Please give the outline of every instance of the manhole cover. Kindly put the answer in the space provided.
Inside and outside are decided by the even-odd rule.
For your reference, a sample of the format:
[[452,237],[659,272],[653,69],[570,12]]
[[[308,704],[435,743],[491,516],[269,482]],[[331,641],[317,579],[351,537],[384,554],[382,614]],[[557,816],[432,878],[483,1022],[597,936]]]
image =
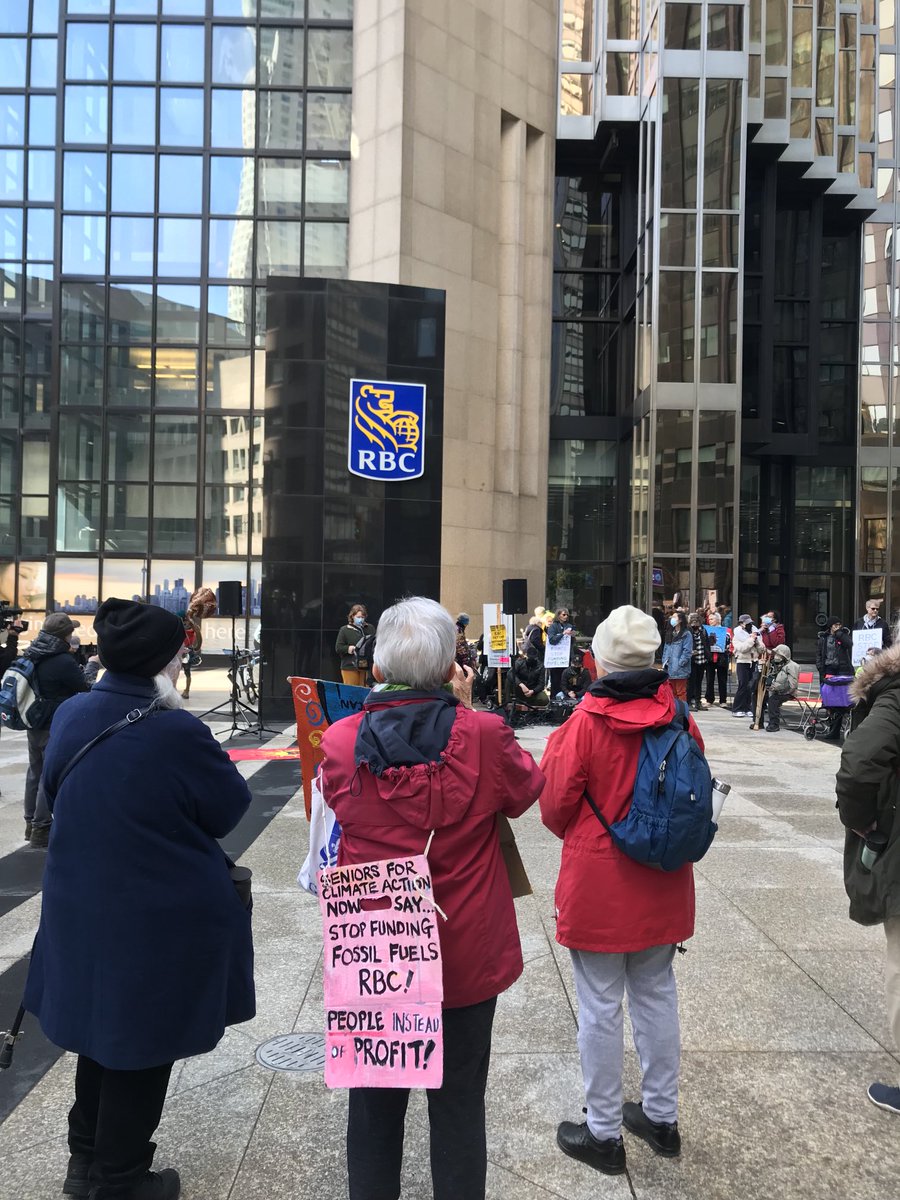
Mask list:
[[277,1036],[259,1046],[256,1053],[257,1062],[264,1067],[277,1071],[323,1072],[325,1059],[325,1038],[323,1034],[313,1033],[291,1033]]

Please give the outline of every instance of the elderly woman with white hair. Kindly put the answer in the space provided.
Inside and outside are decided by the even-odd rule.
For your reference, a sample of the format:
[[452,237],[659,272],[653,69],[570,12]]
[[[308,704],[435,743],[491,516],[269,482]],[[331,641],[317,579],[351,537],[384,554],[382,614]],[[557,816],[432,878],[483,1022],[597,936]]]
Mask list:
[[[434,1200],[480,1200],[485,1196],[486,1152],[484,1097],[489,1064],[492,1027],[497,997],[519,977],[523,964],[511,888],[502,859],[497,826],[498,813],[518,817],[536,801],[544,784],[541,771],[499,717],[470,709],[472,670],[463,670],[455,663],[456,627],[451,615],[435,601],[419,597],[402,600],[381,614],[372,671],[378,684],[366,700],[363,712],[334,723],[323,738],[322,789],[341,826],[340,866],[424,852],[433,831],[429,857],[435,900],[448,919],[439,926],[443,966],[444,1086],[428,1092]],[[350,1200],[395,1200],[399,1197],[407,1089],[351,1089],[347,1141]]]
[[65,701],[54,714],[42,780],[53,816],[44,881],[41,920],[32,956],[24,1001],[52,1043],[76,1054],[75,1101],[68,1118],[69,1169],[62,1189],[67,1196],[104,1200],[177,1200],[181,1186],[175,1169],[152,1172],[154,1141],[174,1060],[213,1050],[227,1026],[250,1019],[255,1013],[250,915],[236,894],[225,855],[216,841],[234,829],[251,802],[247,785],[205,725],[184,710],[175,686],[184,634],[181,619],[159,607],[111,598],[100,606],[94,623],[105,674],[89,693]]

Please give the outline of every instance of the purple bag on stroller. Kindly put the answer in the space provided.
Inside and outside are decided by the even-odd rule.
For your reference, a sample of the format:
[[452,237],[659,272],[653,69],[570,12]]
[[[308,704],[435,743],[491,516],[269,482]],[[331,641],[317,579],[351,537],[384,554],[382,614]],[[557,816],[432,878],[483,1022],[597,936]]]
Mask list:
[[852,701],[849,695],[849,686],[853,680],[853,676],[840,675],[842,676],[827,676],[821,687],[821,700],[823,707],[830,709],[848,708],[852,706]]

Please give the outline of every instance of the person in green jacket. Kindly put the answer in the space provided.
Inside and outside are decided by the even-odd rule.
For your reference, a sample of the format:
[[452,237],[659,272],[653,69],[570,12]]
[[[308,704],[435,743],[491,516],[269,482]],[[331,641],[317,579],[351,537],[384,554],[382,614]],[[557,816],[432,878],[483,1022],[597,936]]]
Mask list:
[[[883,924],[886,936],[885,982],[888,1017],[895,1042],[900,1046],[900,822],[895,817],[900,791],[900,643],[867,661],[849,689],[856,703],[855,726],[845,742],[836,781],[837,807],[846,831],[844,855],[844,880],[850,903],[849,917],[862,925]],[[868,1098],[879,1107],[900,1114],[900,1086],[895,1083],[874,1082],[868,1088]],[[868,863],[861,858],[865,849]]]
[[340,665],[342,680],[345,684],[366,687],[368,674],[371,666],[370,662],[358,658],[356,648],[363,636],[375,633],[374,627],[367,620],[367,611],[364,605],[358,604],[352,606],[348,614],[347,623],[339,630],[335,645],[335,651],[340,657]]

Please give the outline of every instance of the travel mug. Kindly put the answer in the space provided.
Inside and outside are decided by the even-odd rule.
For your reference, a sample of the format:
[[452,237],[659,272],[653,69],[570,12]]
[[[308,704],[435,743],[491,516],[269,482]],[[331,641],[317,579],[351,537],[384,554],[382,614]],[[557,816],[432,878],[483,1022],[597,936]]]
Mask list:
[[888,835],[882,831],[876,829],[866,834],[860,856],[860,864],[864,871],[870,872],[879,855],[884,851],[888,842]]
[[721,813],[725,800],[731,789],[731,785],[719,780],[715,776],[712,780],[712,811],[713,821],[717,822]]

